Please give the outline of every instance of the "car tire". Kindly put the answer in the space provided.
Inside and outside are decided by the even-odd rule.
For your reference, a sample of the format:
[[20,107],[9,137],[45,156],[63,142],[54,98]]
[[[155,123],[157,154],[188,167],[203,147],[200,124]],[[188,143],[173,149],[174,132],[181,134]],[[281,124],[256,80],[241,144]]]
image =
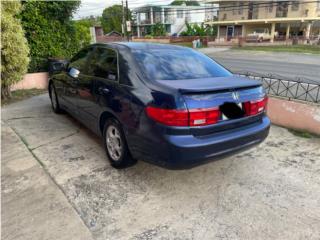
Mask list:
[[52,82],[49,86],[49,94],[51,102],[51,104],[53,111],[57,114],[59,114],[63,112],[59,104],[58,96],[57,96],[55,88],[53,83]]
[[103,142],[106,153],[109,160],[111,164],[111,166],[117,169],[121,169],[129,167],[135,164],[136,162],[132,157],[129,151],[127,144],[121,125],[117,120],[113,118],[109,118],[105,123],[103,130]]
[[260,44],[261,43],[263,42],[263,38],[261,37],[259,40]]

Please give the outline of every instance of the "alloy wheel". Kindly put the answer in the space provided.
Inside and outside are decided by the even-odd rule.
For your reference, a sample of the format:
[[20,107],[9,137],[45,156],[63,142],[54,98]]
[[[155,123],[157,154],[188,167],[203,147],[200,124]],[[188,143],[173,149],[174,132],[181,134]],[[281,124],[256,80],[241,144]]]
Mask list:
[[107,128],[106,137],[106,143],[108,152],[111,157],[113,161],[117,161],[121,159],[122,155],[122,152],[123,144],[119,130],[115,127],[115,126],[111,125]]
[[56,109],[57,107],[57,100],[55,91],[53,86],[51,86],[50,90],[51,96],[51,100],[53,109]]

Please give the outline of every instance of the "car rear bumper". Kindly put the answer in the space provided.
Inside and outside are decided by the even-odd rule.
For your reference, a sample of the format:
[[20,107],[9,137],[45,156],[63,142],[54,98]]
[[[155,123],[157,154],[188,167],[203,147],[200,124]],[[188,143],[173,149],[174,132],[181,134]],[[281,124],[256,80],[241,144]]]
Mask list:
[[[205,136],[183,135],[165,135],[161,144],[153,145],[152,149],[148,148],[147,155],[145,150],[143,159],[169,169],[186,169],[194,167],[224,156],[246,149],[262,142],[268,136],[270,125],[270,121],[268,117],[264,116],[261,121],[239,128],[226,131],[220,132]],[[145,145],[152,145],[151,141],[149,143]]]

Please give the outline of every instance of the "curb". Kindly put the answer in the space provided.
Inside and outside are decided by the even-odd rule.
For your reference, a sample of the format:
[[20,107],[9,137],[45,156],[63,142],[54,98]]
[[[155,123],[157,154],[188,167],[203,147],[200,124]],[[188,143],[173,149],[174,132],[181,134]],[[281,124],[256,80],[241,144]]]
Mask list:
[[305,102],[291,101],[279,98],[269,97],[268,107],[267,109],[267,113],[272,123],[283,127],[288,128],[305,131],[319,135],[320,135],[320,106],[315,104]]

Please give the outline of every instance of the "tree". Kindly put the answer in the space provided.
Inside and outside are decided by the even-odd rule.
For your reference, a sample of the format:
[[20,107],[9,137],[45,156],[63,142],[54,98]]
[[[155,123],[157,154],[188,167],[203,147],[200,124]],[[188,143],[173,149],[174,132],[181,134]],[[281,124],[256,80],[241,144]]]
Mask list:
[[80,20],[74,21],[74,25],[76,30],[76,38],[79,43],[80,47],[83,47],[89,44],[90,44],[91,40],[90,27],[94,27],[95,23],[90,19],[82,19]]
[[175,0],[169,5],[172,5],[179,6],[185,4],[187,6],[200,6],[199,2],[195,0]]
[[17,17],[21,9],[21,4],[17,1],[1,1],[1,96],[4,100],[11,97],[10,87],[15,83],[21,80],[23,76],[27,71],[29,60],[28,56],[29,50],[27,43],[20,21]]
[[165,36],[166,34],[166,32],[164,24],[158,23],[157,23],[151,27],[151,34],[153,37],[158,36]]
[[73,14],[78,8],[80,5],[80,1],[30,1],[23,1],[23,9],[20,15],[22,25],[26,33],[26,37],[30,48],[31,61],[29,67],[29,72],[47,71],[47,58],[51,57],[68,58],[75,54],[82,46],[83,40],[79,39],[80,35],[76,31],[76,27],[74,23],[71,19]]
[[[120,33],[122,32],[122,26],[121,28],[122,22],[122,6],[120,5],[114,5],[103,10],[101,22],[104,32],[107,33],[112,31],[116,31]],[[130,10],[128,10],[129,14],[129,20],[131,20],[131,14]],[[127,11],[127,10],[125,7],[124,10],[125,14]]]

